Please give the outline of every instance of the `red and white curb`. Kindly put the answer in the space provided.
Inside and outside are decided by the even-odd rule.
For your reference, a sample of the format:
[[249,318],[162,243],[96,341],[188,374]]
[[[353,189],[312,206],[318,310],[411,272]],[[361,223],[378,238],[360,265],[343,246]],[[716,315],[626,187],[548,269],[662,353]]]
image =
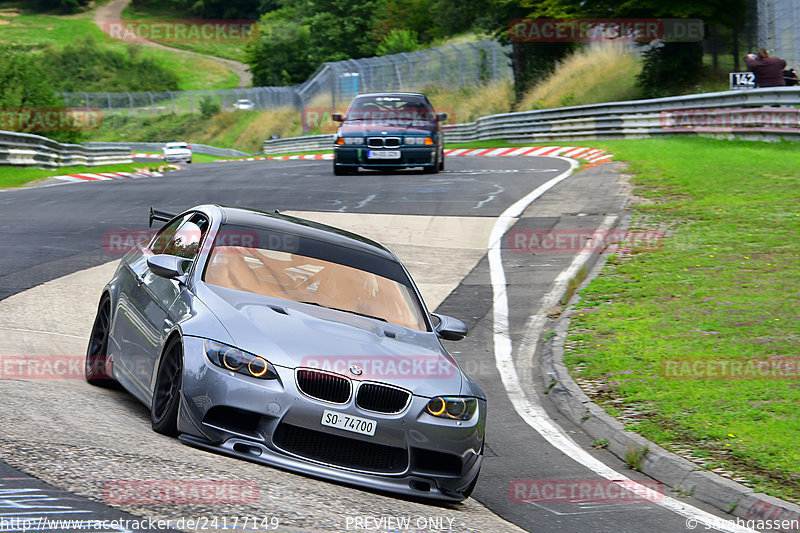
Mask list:
[[[447,149],[443,151],[446,156],[484,156],[495,157],[518,156],[561,156],[576,159],[580,159],[593,164],[599,164],[612,158],[614,154],[609,154],[606,150],[581,147],[544,146],[542,147],[512,147],[481,149]],[[333,153],[319,154],[284,156],[270,156],[255,158],[228,160],[223,161],[260,160],[295,160],[299,159],[312,160],[328,160],[333,159]]]
[[67,175],[53,176],[50,178],[72,182],[99,181],[127,179],[135,179],[153,177],[163,177],[162,171],[167,168],[175,170],[179,170],[183,167],[174,164],[164,165],[159,167],[159,171],[154,172],[144,169],[137,169],[137,172],[90,173],[84,173]]
[[491,157],[510,156],[561,156],[576,159],[581,159],[591,163],[598,163],[612,158],[614,154],[608,154],[605,150],[580,147],[543,146],[545,147],[525,147],[482,149],[449,149],[444,151],[445,155],[450,156],[487,156]]
[[135,158],[144,158],[159,159],[163,159],[163,154],[151,153],[132,153],[131,156]]

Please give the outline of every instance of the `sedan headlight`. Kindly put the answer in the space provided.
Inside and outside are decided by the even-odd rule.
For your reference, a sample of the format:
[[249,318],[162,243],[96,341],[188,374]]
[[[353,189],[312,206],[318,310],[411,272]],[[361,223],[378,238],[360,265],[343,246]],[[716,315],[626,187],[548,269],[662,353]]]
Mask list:
[[468,420],[474,415],[477,409],[478,402],[476,398],[460,397],[434,397],[428,403],[425,410],[428,414],[436,417],[457,420]]
[[364,144],[364,137],[339,137],[336,142],[337,145],[353,145]]
[[405,144],[410,145],[434,145],[432,137],[422,137],[416,136],[414,137],[405,137],[404,140]]
[[252,377],[263,379],[277,379],[277,374],[274,368],[266,359],[240,350],[234,347],[212,341],[205,340],[204,347],[207,356],[212,363],[225,369]]

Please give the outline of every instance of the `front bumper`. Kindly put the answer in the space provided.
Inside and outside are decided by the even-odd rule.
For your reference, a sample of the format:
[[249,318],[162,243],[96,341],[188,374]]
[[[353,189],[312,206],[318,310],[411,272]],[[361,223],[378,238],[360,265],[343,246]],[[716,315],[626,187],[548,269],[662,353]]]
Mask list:
[[[459,422],[437,418],[422,412],[429,398],[414,396],[405,410],[398,414],[387,414],[365,411],[355,406],[352,396],[347,404],[340,405],[310,398],[298,390],[293,369],[276,366],[279,380],[260,380],[227,371],[210,363],[204,353],[202,338],[184,337],[185,369],[181,407],[178,424],[182,442],[236,457],[325,479],[412,496],[458,501],[480,471],[485,426],[486,402],[480,400],[477,414],[470,420]],[[321,425],[321,420],[325,409],[374,420],[377,424],[375,435],[371,437]]]
[[[372,149],[365,147],[338,146],[334,146],[334,160],[335,164],[346,167],[385,168],[422,167],[436,165],[436,158],[437,146],[421,146],[380,149]],[[373,159],[368,157],[369,150],[396,150],[400,152],[400,158],[392,159]]]
[[190,154],[170,154],[168,155],[164,155],[164,161],[168,163],[181,162],[187,162],[191,161],[192,155]]

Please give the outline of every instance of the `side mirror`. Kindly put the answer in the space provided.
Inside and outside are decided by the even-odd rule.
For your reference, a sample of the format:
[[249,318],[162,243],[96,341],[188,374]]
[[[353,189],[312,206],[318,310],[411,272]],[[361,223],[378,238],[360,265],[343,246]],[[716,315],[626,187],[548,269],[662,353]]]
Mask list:
[[468,333],[468,327],[461,321],[455,318],[444,315],[440,315],[434,314],[433,316],[439,319],[439,323],[435,328],[437,335],[442,339],[454,341],[462,340]]
[[188,259],[166,254],[159,254],[151,257],[147,260],[147,265],[154,274],[160,277],[182,281],[181,279],[189,268],[192,261]]
[[342,114],[338,113],[333,113],[331,116],[331,120],[337,122],[343,122],[344,120]]
[[436,116],[437,121],[439,122],[443,122],[447,120],[448,116],[448,114],[446,113],[437,113]]

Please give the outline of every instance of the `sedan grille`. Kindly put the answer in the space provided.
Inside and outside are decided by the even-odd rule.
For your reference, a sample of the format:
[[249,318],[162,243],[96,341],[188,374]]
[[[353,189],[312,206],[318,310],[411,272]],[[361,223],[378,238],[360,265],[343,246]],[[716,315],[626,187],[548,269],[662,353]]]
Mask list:
[[367,139],[368,147],[373,148],[395,148],[400,146],[400,137],[371,137]]
[[356,399],[356,405],[362,409],[376,412],[387,413],[399,413],[405,409],[410,399],[411,395],[409,392],[401,389],[372,383],[364,383],[359,387]]
[[362,471],[382,473],[400,473],[406,471],[408,464],[408,455],[405,449],[368,442],[308,429],[284,423],[280,423],[273,435],[273,443],[279,448],[289,453],[314,461],[344,468]]
[[343,404],[349,400],[351,392],[351,384],[350,380],[344,377],[329,373],[306,369],[299,369],[296,374],[296,379],[298,387],[303,393],[313,398],[330,402]]

